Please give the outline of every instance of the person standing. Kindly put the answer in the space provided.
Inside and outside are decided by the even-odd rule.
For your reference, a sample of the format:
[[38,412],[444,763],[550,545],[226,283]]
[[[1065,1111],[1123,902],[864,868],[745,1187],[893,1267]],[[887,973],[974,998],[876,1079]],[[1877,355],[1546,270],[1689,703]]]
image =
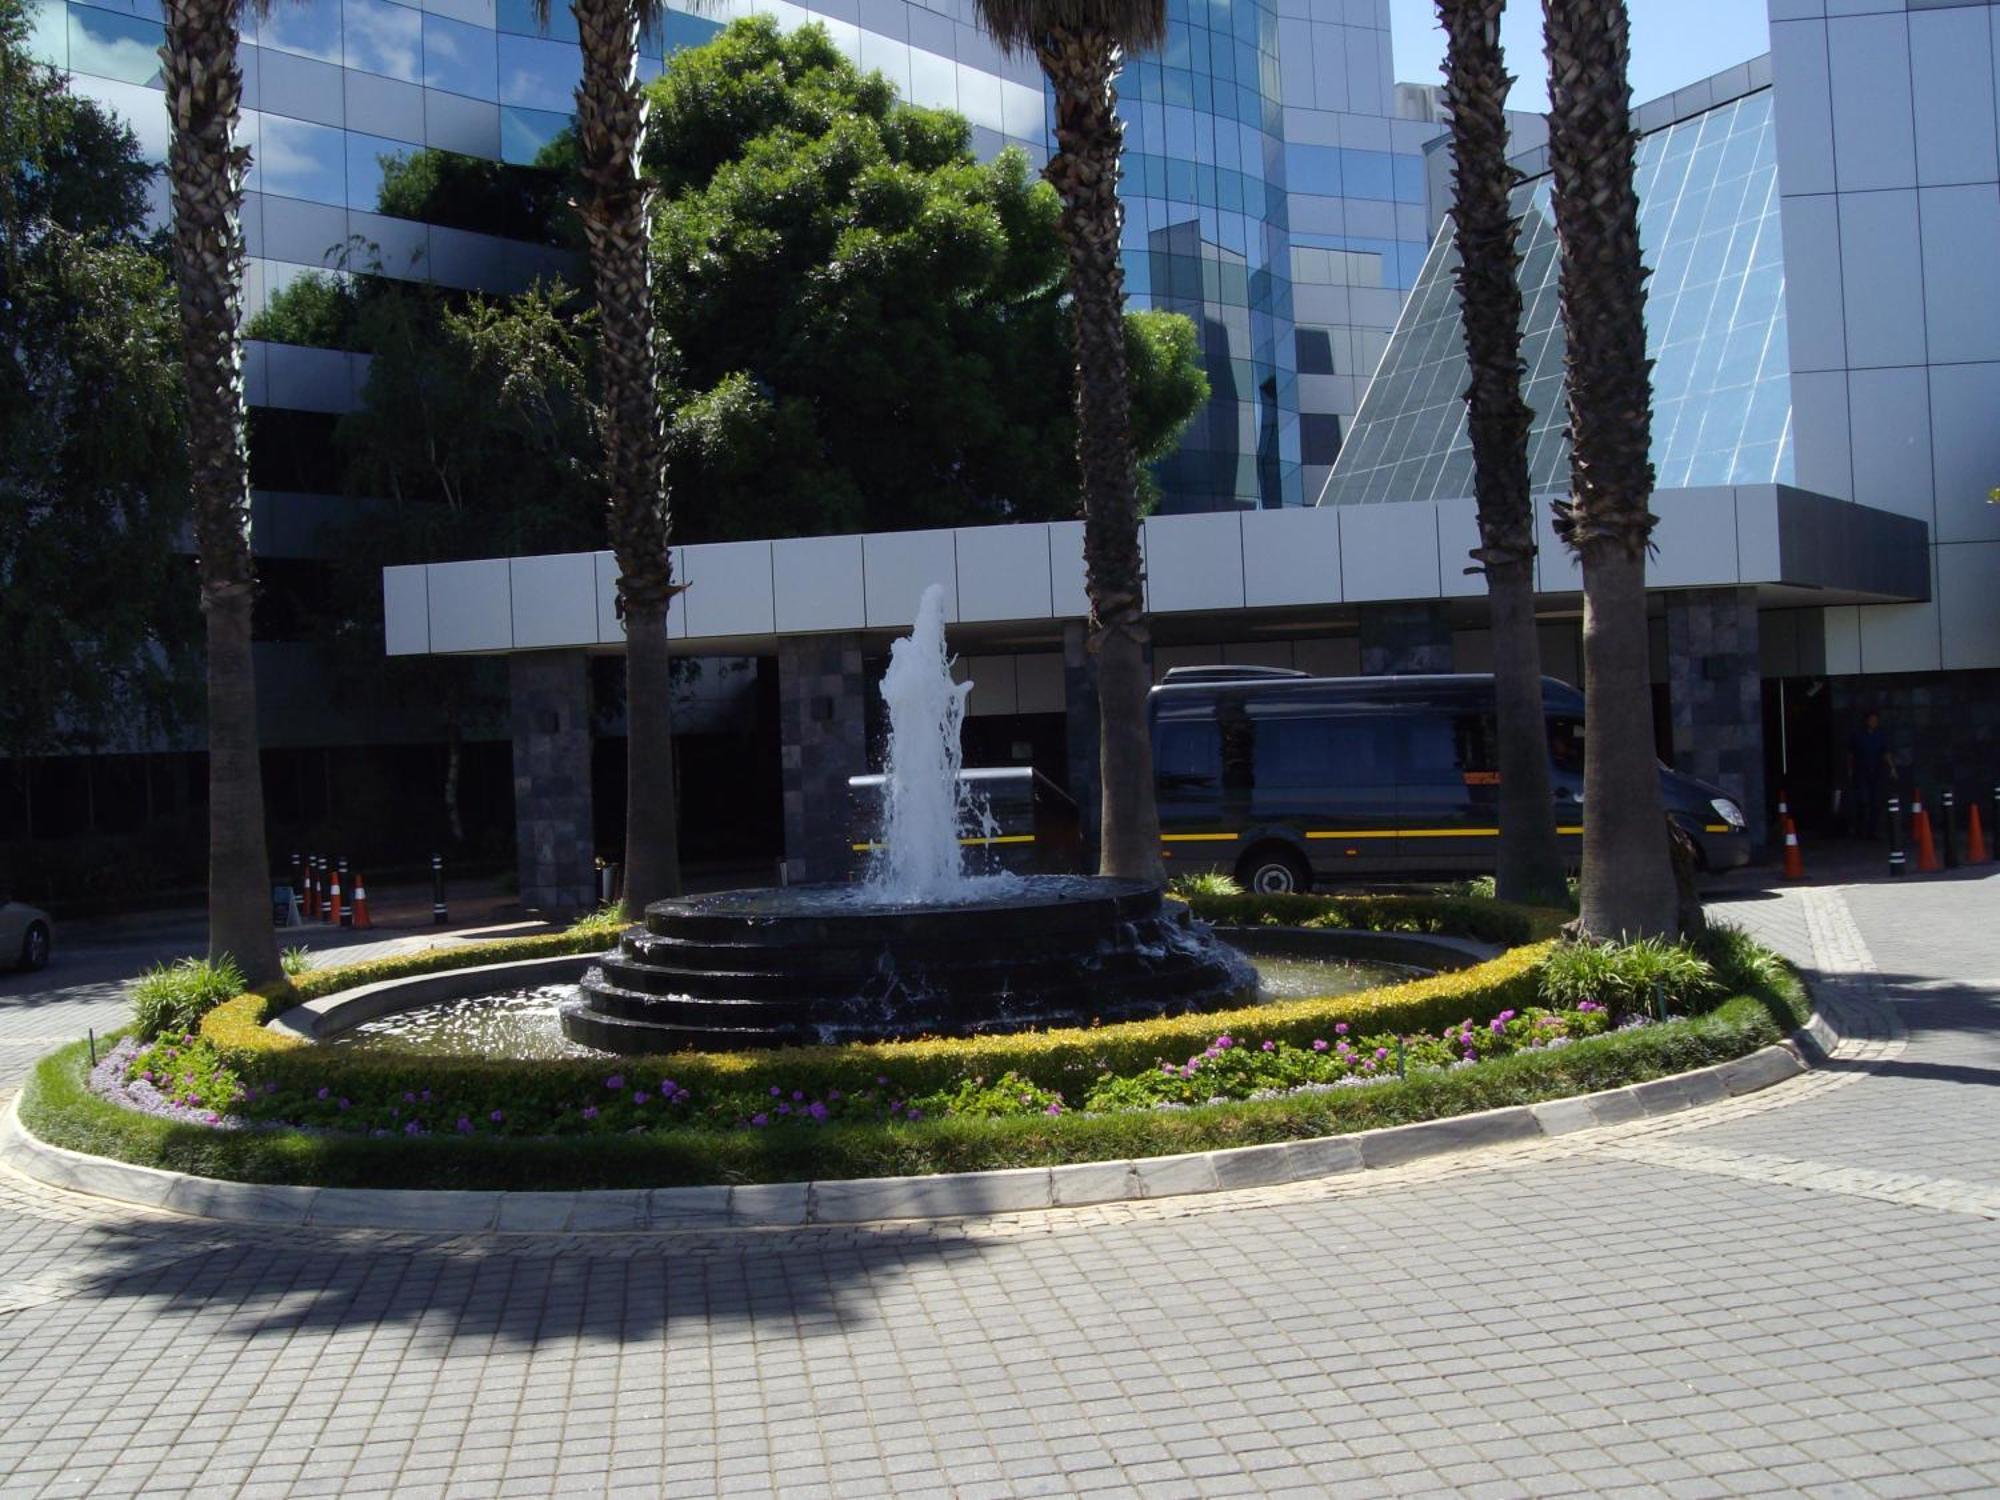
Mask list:
[[1849,825],[1856,837],[1866,839],[1876,838],[1881,827],[1885,795],[1897,782],[1897,768],[1877,711],[1871,708],[1865,715],[1862,724],[1851,733],[1848,742],[1848,777],[1855,803]]

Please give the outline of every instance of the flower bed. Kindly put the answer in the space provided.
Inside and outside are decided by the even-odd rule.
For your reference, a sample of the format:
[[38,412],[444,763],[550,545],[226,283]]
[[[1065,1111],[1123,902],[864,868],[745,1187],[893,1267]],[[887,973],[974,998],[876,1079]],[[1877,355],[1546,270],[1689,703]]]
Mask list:
[[[1722,940],[1712,965],[1695,961],[1673,1008],[1703,1013],[1615,1032],[1604,1004],[1588,998],[1538,1003],[1549,946],[1538,942],[1466,969],[1356,994],[1111,1026],[987,1037],[644,1059],[519,1062],[341,1051],[291,1044],[250,1021],[255,1008],[293,1004],[297,995],[238,997],[210,1015],[201,1029],[138,1048],[126,1042],[91,1087],[80,1046],[44,1060],[21,1103],[29,1127],[54,1143],[163,1167],[243,1180],[374,1186],[595,1187],[892,1175],[1157,1155],[1331,1134],[1529,1101],[1631,1082],[1739,1055],[1782,1035],[1803,1018],[1802,992],[1790,975],[1739,937]],[[1343,927],[1362,917],[1412,919],[1382,897],[1360,912],[1338,898],[1227,898],[1239,920],[1271,913]],[[318,994],[361,981],[353,969],[305,976]],[[493,963],[496,944],[452,953],[462,963]],[[569,935],[511,943],[549,953]]]

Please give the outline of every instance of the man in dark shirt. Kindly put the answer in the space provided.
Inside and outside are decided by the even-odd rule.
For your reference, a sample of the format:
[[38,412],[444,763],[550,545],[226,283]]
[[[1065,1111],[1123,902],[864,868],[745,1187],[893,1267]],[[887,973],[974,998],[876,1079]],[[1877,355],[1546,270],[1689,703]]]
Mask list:
[[1848,744],[1848,769],[1855,802],[1851,824],[1856,836],[1867,839],[1876,838],[1882,825],[1886,788],[1894,786],[1897,774],[1887,735],[1880,727],[1879,713],[1871,709],[1866,714],[1862,725],[1851,733]]

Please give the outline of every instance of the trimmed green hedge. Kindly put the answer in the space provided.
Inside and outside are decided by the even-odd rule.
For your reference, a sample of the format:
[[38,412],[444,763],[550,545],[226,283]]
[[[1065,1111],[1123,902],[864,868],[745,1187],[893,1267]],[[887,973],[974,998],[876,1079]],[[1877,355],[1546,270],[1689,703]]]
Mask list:
[[1271,925],[1348,928],[1374,931],[1461,936],[1508,947],[1556,937],[1571,913],[1474,897],[1422,894],[1244,895],[1194,895],[1186,898],[1196,917],[1221,925]]
[[39,1063],[19,1106],[29,1129],[56,1145],[167,1169],[235,1180],[319,1185],[527,1190],[667,1186],[711,1182],[789,1181],[989,1169],[1168,1154],[1338,1134],[1621,1086],[1739,1056],[1784,1036],[1806,1013],[1802,988],[1789,976],[1760,994],[1734,997],[1707,1014],[1395,1083],[1180,1110],[1004,1119],[946,1118],[909,1123],[750,1131],[673,1129],[610,1137],[377,1139],[286,1130],[229,1132],[173,1123],[119,1108],[87,1092],[84,1045],[68,1047]]

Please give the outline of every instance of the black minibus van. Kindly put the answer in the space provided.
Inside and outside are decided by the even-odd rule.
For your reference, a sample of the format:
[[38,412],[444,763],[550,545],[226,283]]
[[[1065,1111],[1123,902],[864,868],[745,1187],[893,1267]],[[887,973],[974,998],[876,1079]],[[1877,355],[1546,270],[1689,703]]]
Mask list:
[[[1201,667],[1173,669],[1149,697],[1160,821],[1169,874],[1222,869],[1259,892],[1306,891],[1317,881],[1463,876],[1493,871],[1496,850],[1498,781],[1493,678],[1488,674],[1321,678],[1277,668]],[[1722,790],[1661,766],[1666,813],[1692,836],[1706,869],[1744,865],[1752,853],[1742,810]],[[1553,816],[1572,865],[1580,858],[1584,698],[1578,690],[1554,679],[1542,679],[1554,786]]]

